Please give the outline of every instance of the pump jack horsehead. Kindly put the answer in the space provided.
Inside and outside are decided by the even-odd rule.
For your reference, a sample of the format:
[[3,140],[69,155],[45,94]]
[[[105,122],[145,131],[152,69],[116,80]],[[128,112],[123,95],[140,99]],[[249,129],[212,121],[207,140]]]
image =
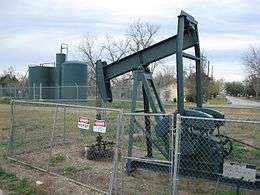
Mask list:
[[[169,154],[169,137],[171,126],[176,126],[176,116],[174,120],[169,115],[165,115],[165,110],[161,100],[157,92],[152,75],[148,68],[150,64],[174,54],[176,55],[177,78],[177,110],[174,114],[191,117],[191,119],[183,119],[182,127],[180,152],[181,154],[179,171],[181,175],[203,178],[209,180],[217,180],[220,182],[252,189],[260,189],[260,182],[257,175],[255,180],[251,181],[224,176],[223,171],[224,160],[232,152],[232,142],[228,137],[220,135],[215,132],[218,128],[224,125],[224,120],[208,120],[204,123],[196,117],[211,119],[224,119],[224,114],[216,110],[203,107],[202,78],[200,43],[198,33],[198,22],[190,15],[182,11],[178,18],[178,25],[177,34],[164,40],[112,63],[108,64],[104,61],[98,60],[96,63],[96,72],[97,84],[101,97],[104,102],[113,102],[112,96],[110,80],[129,72],[133,72],[133,85],[131,109],[131,113],[140,112],[136,108],[137,97],[142,87],[143,101],[144,108],[142,112],[155,114],[155,125],[151,126],[151,122],[149,116],[145,118],[145,127],[143,128],[132,114],[130,128],[137,126],[141,128],[146,138],[147,153],[146,158],[153,159],[153,148],[159,151],[166,160],[156,164],[156,160],[148,161],[140,161],[133,158],[133,152],[134,138],[133,131],[129,130],[128,149],[128,154],[126,168],[128,174],[138,169],[148,169],[156,171],[169,171],[172,163],[166,163],[172,158]],[[196,107],[188,109],[184,107],[184,81],[183,58],[187,58],[195,61],[196,67]],[[194,54],[185,53],[184,50],[194,48]],[[160,138],[162,145],[156,142]],[[200,157],[203,153],[203,158]]]

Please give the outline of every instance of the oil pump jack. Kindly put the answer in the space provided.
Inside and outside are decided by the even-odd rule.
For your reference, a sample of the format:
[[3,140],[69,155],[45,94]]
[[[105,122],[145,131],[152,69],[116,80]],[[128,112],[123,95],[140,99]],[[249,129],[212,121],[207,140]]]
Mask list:
[[[198,22],[190,15],[182,11],[178,18],[178,24],[177,35],[171,37],[121,59],[115,62],[108,64],[104,61],[98,60],[96,64],[96,72],[97,84],[100,95],[104,102],[113,102],[110,80],[129,72],[133,72],[133,85],[131,109],[131,113],[138,113],[136,105],[138,94],[142,90],[144,108],[141,112],[148,113],[156,114],[160,113],[160,115],[155,115],[155,125],[151,128],[149,116],[145,116],[145,126],[142,130],[146,138],[147,153],[146,158],[153,158],[153,148],[156,148],[163,155],[166,160],[170,160],[169,149],[169,137],[171,125],[176,125],[176,119],[172,120],[168,115],[162,115],[166,112],[155,86],[152,75],[149,69],[150,64],[176,53],[177,80],[177,109],[175,113],[183,116],[200,117],[211,119],[224,119],[224,114],[216,110],[203,107],[202,78],[201,56],[198,32]],[[191,176],[198,177],[250,188],[254,188],[260,189],[260,181],[246,181],[239,179],[223,177],[223,165],[225,158],[232,152],[232,142],[227,138],[219,136],[212,133],[217,129],[224,124],[223,120],[208,120],[206,125],[195,119],[183,122],[181,138],[182,142],[180,150],[181,155],[180,164],[180,173],[185,176]],[[184,107],[184,81],[183,58],[194,60],[196,65],[196,107],[188,109]],[[126,169],[128,174],[139,168],[143,169],[162,170],[168,171],[170,167],[170,163],[156,163],[145,161],[139,161],[132,158],[133,148],[133,131],[129,131],[128,150],[128,155]],[[130,120],[130,128],[133,128],[138,122],[133,114]],[[152,134],[163,142],[163,144],[157,144]],[[194,49],[194,55],[183,51],[187,49]],[[204,154],[202,159],[200,154]]]

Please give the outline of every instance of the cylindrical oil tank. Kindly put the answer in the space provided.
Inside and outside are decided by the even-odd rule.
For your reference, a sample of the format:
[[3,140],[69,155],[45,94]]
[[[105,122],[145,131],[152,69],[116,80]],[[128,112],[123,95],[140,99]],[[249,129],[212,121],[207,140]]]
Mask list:
[[55,89],[48,87],[54,85],[54,80],[53,76],[55,71],[55,67],[35,66],[32,67],[29,67],[29,74],[28,78],[29,82],[29,96],[32,100],[33,98],[40,99],[38,98],[47,99],[51,99],[55,98]]
[[61,95],[61,91],[60,86],[61,86],[61,82],[62,66],[61,68],[62,64],[63,63],[64,63],[66,59],[66,54],[61,53],[57,53],[56,56],[56,77],[55,75],[56,81],[56,91],[57,89],[56,94],[57,95],[56,98],[59,99],[60,99]]
[[87,81],[87,64],[83,62],[75,61],[67,61],[62,64],[62,78],[61,76],[62,84],[61,95],[62,99],[86,99],[87,97],[87,87],[86,89]]

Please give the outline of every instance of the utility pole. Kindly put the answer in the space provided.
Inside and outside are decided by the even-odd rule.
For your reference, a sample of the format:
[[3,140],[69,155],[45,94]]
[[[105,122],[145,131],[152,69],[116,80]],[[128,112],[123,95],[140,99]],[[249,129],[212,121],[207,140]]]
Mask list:
[[209,78],[210,70],[210,61],[206,61],[208,62],[207,67],[208,65],[208,71],[207,75]]
[[213,65],[210,67],[212,68],[211,73],[211,77],[213,80]]

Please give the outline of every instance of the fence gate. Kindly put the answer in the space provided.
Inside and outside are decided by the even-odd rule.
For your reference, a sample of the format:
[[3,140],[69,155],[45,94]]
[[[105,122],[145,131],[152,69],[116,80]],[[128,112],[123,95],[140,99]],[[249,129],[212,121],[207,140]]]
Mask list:
[[[175,142],[172,138],[176,133],[173,124],[173,114],[136,114],[124,113],[121,119],[120,125],[122,130],[119,135],[118,160],[115,170],[115,179],[112,187],[114,194],[156,194],[172,194],[173,188],[173,176],[174,170],[173,166],[174,152],[174,146]],[[159,119],[164,118],[170,122],[164,122],[158,123]],[[162,128],[165,130],[164,135],[160,134]]]

